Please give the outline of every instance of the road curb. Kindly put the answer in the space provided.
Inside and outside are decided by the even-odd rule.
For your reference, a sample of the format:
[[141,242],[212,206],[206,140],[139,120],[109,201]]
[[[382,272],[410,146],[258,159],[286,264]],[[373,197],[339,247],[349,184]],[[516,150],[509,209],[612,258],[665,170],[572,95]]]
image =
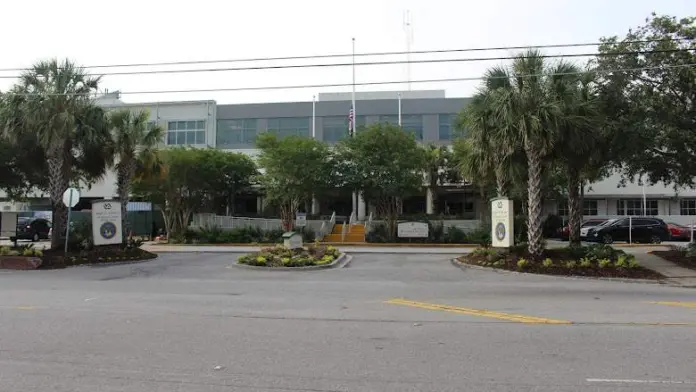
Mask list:
[[309,266],[301,267],[273,267],[255,266],[243,264],[236,262],[230,265],[236,268],[254,270],[277,271],[311,271],[343,268],[349,264],[353,257],[342,252],[332,263],[324,265]]
[[685,287],[685,286],[672,284],[667,280],[669,279],[657,280],[623,278],[596,277],[580,276],[572,276],[554,275],[538,274],[526,272],[514,271],[491,267],[484,267],[460,262],[456,257],[455,259],[451,259],[451,263],[462,270],[467,269],[479,270],[512,275],[520,275],[535,276],[549,278],[560,278],[576,280],[604,281],[624,283],[628,283],[668,285],[678,287]]
[[[379,243],[357,242],[320,242],[321,245],[334,246],[368,247],[373,247],[377,248],[382,247],[419,248],[477,248],[481,246],[477,244],[448,244],[426,243]],[[179,247],[179,246],[202,247],[267,247],[279,244],[253,243],[233,243],[211,244],[173,244],[163,243],[161,244],[155,244],[145,245],[154,247],[163,246]],[[163,252],[167,252],[165,249]]]

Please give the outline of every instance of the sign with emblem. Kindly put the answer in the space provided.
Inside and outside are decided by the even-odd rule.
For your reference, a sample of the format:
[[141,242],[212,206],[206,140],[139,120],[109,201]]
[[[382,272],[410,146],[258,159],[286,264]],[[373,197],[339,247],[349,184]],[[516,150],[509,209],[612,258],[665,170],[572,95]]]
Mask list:
[[296,227],[305,227],[307,224],[307,217],[306,213],[299,213],[299,211],[296,215],[296,219],[295,224]]
[[94,245],[98,246],[103,245],[120,244],[123,240],[121,222],[121,202],[110,200],[101,200],[93,202],[92,207],[92,228]]
[[491,211],[492,233],[491,238],[493,247],[510,247],[514,245],[514,218],[513,201],[506,198],[499,198],[491,200]]
[[427,238],[429,234],[429,228],[427,223],[419,222],[402,222],[398,224],[397,229],[397,233],[398,237],[403,238]]

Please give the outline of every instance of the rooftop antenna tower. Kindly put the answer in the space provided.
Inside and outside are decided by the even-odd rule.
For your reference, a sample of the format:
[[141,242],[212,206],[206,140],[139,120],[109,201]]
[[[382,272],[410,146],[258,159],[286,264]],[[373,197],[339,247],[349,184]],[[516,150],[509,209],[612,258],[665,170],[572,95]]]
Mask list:
[[411,47],[413,43],[413,28],[411,16],[410,11],[406,10],[404,14],[403,27],[405,33],[406,41],[406,75],[407,85],[409,92],[411,89]]

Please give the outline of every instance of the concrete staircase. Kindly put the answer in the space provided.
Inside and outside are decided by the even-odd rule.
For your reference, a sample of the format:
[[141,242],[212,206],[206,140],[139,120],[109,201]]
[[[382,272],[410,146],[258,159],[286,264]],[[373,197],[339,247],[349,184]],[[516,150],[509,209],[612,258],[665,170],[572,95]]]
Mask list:
[[348,224],[335,224],[332,232],[323,238],[323,242],[330,243],[338,243],[342,242],[351,243],[365,243],[365,228],[364,224],[355,224],[350,227],[346,228],[347,232],[346,233],[345,240],[343,240],[342,235],[343,226],[348,226]]

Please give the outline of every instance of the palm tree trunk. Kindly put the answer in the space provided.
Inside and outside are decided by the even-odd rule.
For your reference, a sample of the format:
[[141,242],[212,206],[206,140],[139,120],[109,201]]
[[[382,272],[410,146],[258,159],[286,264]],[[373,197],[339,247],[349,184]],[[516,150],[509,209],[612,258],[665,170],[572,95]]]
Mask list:
[[64,159],[60,151],[54,151],[49,152],[47,159],[49,175],[48,181],[49,193],[53,211],[51,245],[51,249],[59,249],[62,245],[61,237],[65,235],[67,224],[67,208],[62,201],[62,196],[67,188],[67,182],[63,174]]
[[123,243],[126,243],[130,233],[130,222],[127,213],[127,206],[130,200],[130,188],[135,172],[135,162],[121,162],[117,175],[117,191],[119,199],[121,203],[121,222]]
[[497,165],[495,169],[496,185],[497,197],[504,197],[506,193],[507,189],[507,181],[504,172],[505,168],[501,165]]
[[542,169],[540,153],[536,147],[529,144],[525,146],[528,164],[528,250],[532,257],[536,259],[542,258],[543,250],[542,215],[541,181],[542,177]]
[[570,246],[581,246],[580,233],[580,229],[582,218],[582,212],[580,202],[579,190],[580,186],[580,176],[578,170],[574,168],[569,168],[567,171],[568,187],[567,191],[568,193],[568,198],[569,238]]

